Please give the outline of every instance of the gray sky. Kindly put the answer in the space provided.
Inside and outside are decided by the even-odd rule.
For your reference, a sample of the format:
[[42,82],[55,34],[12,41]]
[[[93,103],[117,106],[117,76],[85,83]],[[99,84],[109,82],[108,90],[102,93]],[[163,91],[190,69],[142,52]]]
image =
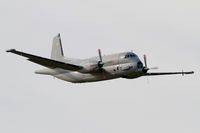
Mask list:
[[[129,133],[137,132],[138,133],[200,133],[200,92],[199,75],[200,39],[199,35],[200,31],[200,2],[197,0],[142,0],[138,1],[134,0],[103,0],[99,1],[93,0],[28,0],[0,0],[0,12],[1,20],[0,25],[1,45],[0,60],[1,58],[0,95],[0,132],[5,133],[36,133],[53,133],[57,132],[62,133],[112,133],[110,132],[120,133],[124,132]],[[102,82],[83,84],[74,84],[66,82],[46,76],[34,75],[33,71],[42,67],[27,61],[21,57],[6,53],[5,49],[14,48],[46,57],[50,56],[52,37],[59,33],[61,33],[65,55],[70,57],[83,58],[98,55],[97,49],[101,48],[103,54],[107,54],[132,50],[138,54],[141,59],[144,52],[148,57],[148,66],[158,66],[160,71],[170,71],[193,70],[197,73],[187,76],[161,76],[148,78],[149,84],[146,77],[132,80],[120,79]]]

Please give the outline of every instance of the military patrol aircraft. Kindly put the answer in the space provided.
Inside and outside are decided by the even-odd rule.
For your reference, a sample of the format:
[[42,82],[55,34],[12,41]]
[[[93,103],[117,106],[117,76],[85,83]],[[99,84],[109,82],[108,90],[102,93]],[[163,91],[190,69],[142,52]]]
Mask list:
[[144,55],[144,65],[136,54],[132,52],[125,52],[114,54],[102,56],[100,48],[98,51],[98,56],[86,59],[76,59],[65,57],[64,56],[62,47],[60,33],[54,37],[52,47],[51,58],[46,58],[31,54],[18,51],[14,49],[7,50],[6,52],[10,52],[28,58],[27,60],[36,63],[47,68],[35,71],[36,74],[41,74],[50,75],[60,79],[74,83],[93,82],[106,80],[120,78],[132,79],[137,78],[143,76],[152,76],[163,75],[180,74],[184,75],[185,74],[193,74],[193,71],[185,72],[156,72],[158,73],[147,72],[151,69],[147,65],[146,55]]

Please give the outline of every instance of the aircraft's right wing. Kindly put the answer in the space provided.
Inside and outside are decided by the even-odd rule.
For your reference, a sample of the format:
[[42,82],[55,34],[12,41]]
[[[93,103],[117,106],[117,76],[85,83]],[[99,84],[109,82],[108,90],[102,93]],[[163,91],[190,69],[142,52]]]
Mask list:
[[36,63],[49,68],[61,68],[67,70],[76,71],[82,69],[82,66],[78,66],[73,64],[70,64],[54,60],[45,58],[43,57],[38,56],[34,55],[33,55],[19,51],[18,51],[14,49],[9,49],[11,50],[7,50],[6,52],[10,52],[21,56],[27,57],[29,61]]

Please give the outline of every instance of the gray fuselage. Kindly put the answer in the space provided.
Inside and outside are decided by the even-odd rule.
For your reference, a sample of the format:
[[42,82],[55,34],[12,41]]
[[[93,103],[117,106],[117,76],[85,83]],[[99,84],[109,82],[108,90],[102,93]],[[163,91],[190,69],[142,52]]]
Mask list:
[[[99,57],[95,57],[87,59],[81,60],[74,60],[66,59],[65,63],[66,62],[71,63],[83,66],[85,67],[79,71],[71,71],[58,68],[46,70],[46,74],[51,75],[57,78],[67,81],[75,83],[90,82],[105,80],[107,80],[117,78],[136,78],[142,76],[142,71],[143,65],[137,55],[131,52],[125,52],[123,53],[114,54],[110,55],[102,56],[102,59],[104,63],[103,69],[98,69],[97,64],[99,60]],[[39,73],[42,74],[42,72]]]

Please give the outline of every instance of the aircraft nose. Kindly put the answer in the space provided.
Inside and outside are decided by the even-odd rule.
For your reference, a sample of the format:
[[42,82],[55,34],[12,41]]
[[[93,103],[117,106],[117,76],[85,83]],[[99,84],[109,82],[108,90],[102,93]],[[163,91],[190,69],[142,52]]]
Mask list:
[[143,67],[143,63],[140,61],[138,61],[137,66],[138,69],[142,69]]

